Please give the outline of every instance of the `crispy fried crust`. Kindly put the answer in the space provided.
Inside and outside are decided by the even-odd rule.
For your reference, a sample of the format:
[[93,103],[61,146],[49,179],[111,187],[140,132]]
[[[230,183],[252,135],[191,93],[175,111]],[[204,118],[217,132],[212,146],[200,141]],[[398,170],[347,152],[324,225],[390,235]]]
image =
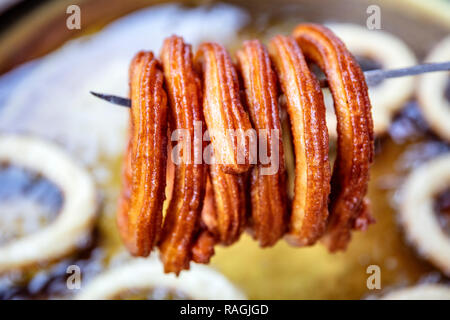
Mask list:
[[119,209],[117,217],[120,234],[128,250],[134,255],[147,257],[158,240],[161,230],[162,208],[165,197],[167,149],[167,103],[166,94],[163,88],[163,75],[158,62],[151,52],[139,52],[132,61],[130,68],[130,92],[132,104],[130,112],[130,136],[126,151],[122,177],[122,190],[119,200]]
[[[206,122],[211,138],[216,160],[222,171],[233,174],[239,174],[248,171],[250,164],[250,147],[251,143],[245,137],[246,131],[252,128],[248,115],[241,104],[238,78],[236,71],[226,50],[221,45],[214,43],[204,43],[200,47],[196,57],[198,68],[202,70],[203,78],[203,110]],[[236,135],[242,138],[236,140]]]
[[216,243],[216,237],[207,230],[203,230],[199,235],[194,244],[192,251],[192,260],[197,263],[201,263],[205,264],[209,263],[211,258],[215,252],[214,247]]
[[215,203],[214,190],[211,181],[211,179],[208,174],[207,178],[205,196],[201,216],[201,228],[207,230],[212,234],[218,234],[217,215],[216,205]]
[[[279,114],[276,76],[272,68],[270,59],[267,51],[259,40],[245,41],[243,47],[237,54],[239,70],[243,78],[246,100],[252,123],[258,134],[258,139],[266,138],[267,144],[267,157],[274,162],[264,164],[260,162],[251,170],[250,187],[251,213],[251,232],[254,238],[258,240],[261,247],[272,246],[285,232],[287,216],[286,206],[287,202],[283,147],[281,139],[281,124]],[[278,153],[272,155],[272,151]]]
[[327,209],[330,179],[330,169],[328,157],[328,134],[325,119],[325,108],[322,95],[318,81],[310,71],[299,47],[292,37],[277,36],[270,42],[271,54],[278,73],[282,89],[286,97],[287,103],[287,110],[290,118],[295,154],[295,193],[293,201],[288,233],[286,239],[291,245],[302,246],[313,245],[323,233],[325,229],[328,213]]
[[324,241],[330,251],[345,249],[351,237],[351,231],[357,220],[359,225],[364,225],[360,218],[371,220],[363,200],[366,193],[369,177],[369,167],[374,155],[374,137],[370,103],[364,75],[356,61],[343,44],[328,28],[313,24],[301,24],[294,30],[293,34],[306,57],[316,63],[326,74],[334,100],[335,111],[337,116],[338,148],[331,182],[330,219]]
[[214,194],[214,198],[215,216],[217,228],[214,231],[219,243],[225,245],[229,245],[238,240],[246,225],[246,206],[245,185],[245,177],[242,175],[234,175],[225,173],[215,165],[210,165],[210,175],[211,183]]
[[214,247],[218,241],[217,214],[215,204],[214,191],[208,174],[206,182],[206,188],[202,211],[201,214],[200,228],[199,232],[192,248],[192,260],[197,263],[202,263],[206,264],[209,263],[210,259],[215,253]]
[[159,245],[161,258],[164,265],[165,272],[173,272],[177,274],[184,269],[189,269],[189,264],[191,257],[191,249],[199,223],[206,183],[206,173],[204,164],[196,158],[202,157],[202,130],[198,138],[194,133],[196,123],[201,124],[203,120],[201,105],[201,85],[200,80],[193,67],[191,46],[185,44],[180,37],[173,36],[166,39],[162,48],[161,57],[169,99],[170,111],[170,126],[171,130],[182,129],[183,138],[189,137],[189,140],[178,141],[178,147],[181,147],[182,157],[176,160],[173,192],[169,204]]
[[200,47],[196,57],[197,64],[203,75],[203,110],[207,126],[211,137],[216,164],[210,164],[210,179],[214,197],[214,203],[215,213],[209,217],[215,219],[216,229],[210,230],[221,244],[229,245],[237,240],[245,227],[246,217],[245,178],[237,174],[246,172],[249,168],[250,146],[248,139],[239,149],[236,141],[230,134],[239,132],[243,133],[252,128],[248,115],[241,105],[238,79],[236,71],[226,50],[221,46],[215,43],[204,43]]

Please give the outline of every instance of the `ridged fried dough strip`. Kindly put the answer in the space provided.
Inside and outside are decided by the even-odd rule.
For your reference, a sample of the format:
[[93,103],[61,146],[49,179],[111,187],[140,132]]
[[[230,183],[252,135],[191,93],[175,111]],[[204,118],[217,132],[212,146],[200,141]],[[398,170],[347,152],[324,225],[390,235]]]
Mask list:
[[[245,187],[245,177],[231,175],[224,173],[220,170],[209,169],[214,171],[211,173],[221,175],[218,177],[225,177],[224,179],[215,177],[216,189],[219,195],[219,208],[216,204],[215,191],[212,181],[212,175],[207,176],[206,191],[201,215],[200,230],[196,239],[192,250],[192,261],[199,263],[209,263],[210,258],[214,255],[214,246],[218,243],[225,245],[229,245],[236,241],[239,237],[244,228],[246,221],[246,199],[243,191]],[[228,191],[231,191],[231,195],[236,192],[239,196],[238,202],[232,200]],[[228,186],[227,181],[230,183]]]
[[242,175],[234,175],[225,173],[215,165],[210,165],[210,174],[211,184],[214,192],[215,216],[217,220],[217,227],[215,236],[218,238],[218,243],[225,245],[229,245],[237,241],[246,226],[246,206],[245,183],[245,177]]
[[129,234],[129,225],[128,221],[130,208],[131,204],[132,182],[132,174],[131,157],[132,153],[131,148],[131,118],[130,116],[129,134],[129,138],[123,160],[121,172],[121,188],[119,197],[118,202],[118,209],[116,217],[117,224],[119,233],[124,244],[131,253],[133,249]]
[[[213,43],[204,43],[200,47],[196,57],[196,62],[203,75],[203,111],[207,127],[210,133],[216,163],[210,164],[210,179],[214,197],[215,216],[217,229],[208,231],[213,232],[218,242],[224,245],[230,245],[238,239],[245,226],[246,220],[245,177],[234,174],[246,172],[249,167],[249,146],[248,142],[239,150],[244,152],[244,163],[239,163],[237,141],[232,139],[228,130],[240,130],[244,133],[251,128],[250,120],[240,101],[239,85],[236,71],[226,50],[220,45]],[[225,133],[222,137],[216,135],[216,133]]]
[[[267,157],[275,163],[259,164],[252,168],[250,182],[251,216],[251,231],[254,238],[258,240],[261,247],[271,246],[275,244],[277,240],[283,236],[286,228],[286,203],[287,203],[283,145],[281,139],[281,124],[279,114],[276,75],[272,68],[268,52],[258,39],[244,42],[243,49],[237,52],[239,69],[244,81],[247,105],[252,123],[258,134],[259,139],[264,135],[267,147]],[[269,169],[277,171],[265,175],[262,174],[265,169],[269,173]],[[273,150],[278,154],[272,154]],[[270,168],[272,164],[275,168]]]
[[147,256],[158,240],[161,230],[162,208],[165,197],[167,148],[167,105],[166,94],[163,88],[163,75],[158,62],[151,52],[139,52],[134,58],[130,67],[130,92],[132,104],[130,112],[130,137],[125,158],[122,181],[122,191],[119,203],[118,221],[120,234],[129,251],[134,255]]
[[[330,205],[330,219],[324,241],[330,251],[345,249],[351,237],[350,230],[354,228],[355,222],[363,216],[370,220],[365,203],[363,199],[367,191],[370,164],[373,160],[374,150],[374,137],[370,103],[364,75],[356,61],[343,44],[330,30],[322,26],[313,24],[301,24],[294,30],[293,34],[306,57],[316,63],[325,72],[333,96],[337,122],[338,141],[337,156],[333,170]],[[359,221],[359,225],[365,225]]]
[[217,216],[214,195],[214,190],[211,183],[209,175],[208,174],[206,182],[206,188],[201,215],[200,228],[192,249],[192,260],[197,263],[202,263],[206,264],[209,263],[210,259],[215,253],[214,247],[218,241]]
[[[203,102],[203,110],[205,119],[211,138],[216,161],[219,165],[221,170],[227,173],[238,174],[248,171],[250,160],[250,141],[245,137],[245,133],[252,128],[248,115],[241,104],[238,77],[230,57],[225,48],[218,44],[214,43],[205,43],[200,46],[196,57],[196,61],[203,74],[203,87],[204,91]],[[234,135],[240,135],[240,142]]]
[[206,188],[201,217],[201,225],[203,229],[208,230],[212,234],[218,234],[218,230],[217,213],[214,194],[214,189],[209,175],[208,173],[206,184]]
[[295,193],[292,205],[292,211],[289,223],[289,229],[286,239],[289,243],[298,246],[304,246],[314,244],[323,233],[325,229],[328,212],[327,206],[330,187],[330,167],[328,157],[328,134],[325,119],[325,108],[323,98],[319,84],[315,76],[311,73],[300,49],[292,37],[276,36],[270,43],[270,52],[278,73],[282,89],[286,97],[287,103],[287,110],[290,118],[295,154]]
[[206,230],[202,230],[199,234],[198,238],[196,239],[192,248],[192,260],[197,263],[209,264],[211,258],[215,252],[214,247],[216,243],[216,238],[213,234]]
[[165,218],[161,239],[159,245],[161,258],[163,262],[165,272],[173,272],[177,274],[184,269],[189,269],[189,264],[191,257],[191,251],[194,241],[194,237],[199,227],[199,221],[201,213],[206,181],[206,171],[202,159],[202,139],[203,131],[199,132],[201,136],[195,137],[194,132],[196,123],[202,125],[201,86],[200,80],[193,67],[191,46],[185,44],[180,37],[173,36],[165,39],[161,53],[161,58],[164,71],[165,81],[169,98],[171,130],[183,130],[183,139],[189,138],[178,143],[182,153],[175,166],[174,187]]

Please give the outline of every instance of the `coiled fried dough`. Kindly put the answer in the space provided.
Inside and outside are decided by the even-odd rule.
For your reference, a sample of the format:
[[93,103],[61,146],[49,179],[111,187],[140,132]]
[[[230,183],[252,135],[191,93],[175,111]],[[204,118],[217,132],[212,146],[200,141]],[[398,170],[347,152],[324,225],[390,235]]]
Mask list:
[[218,238],[218,242],[224,245],[229,245],[238,240],[246,225],[246,206],[245,183],[245,177],[241,175],[234,175],[225,173],[213,164],[210,168],[210,175],[211,183],[214,194],[214,202],[216,223],[217,227],[215,231]]
[[[162,261],[166,272],[174,272],[178,274],[181,270],[189,268],[190,256],[190,250],[200,217],[205,189],[205,167],[201,160],[203,145],[201,139],[204,132],[200,131],[200,137],[196,137],[194,132],[196,123],[202,124],[201,93],[200,79],[195,72],[193,66],[191,46],[185,44],[180,37],[173,36],[165,40],[161,53],[161,57],[169,99],[170,111],[170,126],[172,130],[184,130],[178,133],[190,138],[188,140],[177,143],[181,150],[179,157],[175,163],[174,187],[165,218],[159,247]],[[197,141],[192,141],[194,137]]]
[[242,138],[247,131],[252,128],[248,115],[241,104],[240,97],[239,85],[236,71],[226,50],[221,46],[215,43],[204,43],[200,47],[196,57],[196,61],[203,74],[203,111],[213,147],[215,163],[210,164],[210,180],[214,195],[215,217],[217,221],[217,228],[213,231],[221,244],[229,245],[236,241],[244,229],[246,221],[246,215],[245,180],[243,176],[237,175],[248,171],[250,164],[250,145],[255,141],[240,141],[244,144],[239,145],[238,139],[233,139],[233,134],[241,134]]
[[290,118],[295,154],[295,192],[286,240],[290,243],[297,246],[304,246],[314,244],[324,232],[328,215],[327,206],[330,187],[330,167],[328,157],[328,134],[325,119],[325,108],[323,98],[318,80],[310,71],[301,51],[293,37],[277,36],[270,43],[272,57],[279,75],[281,86],[287,101],[287,110]]
[[192,251],[192,260],[197,263],[201,263],[206,264],[208,263],[215,252],[214,247],[216,243],[216,238],[213,234],[206,230],[203,230],[199,235],[194,244]]
[[276,76],[272,68],[268,52],[258,39],[244,42],[243,49],[237,53],[239,68],[244,81],[246,101],[252,123],[258,134],[258,139],[263,139],[266,145],[269,163],[264,164],[260,162],[251,170],[250,187],[251,211],[251,230],[253,237],[259,241],[260,247],[273,246],[285,232],[287,215],[286,174],[284,164],[284,155],[281,137],[281,124],[279,114]]
[[[172,36],[165,41],[162,52],[165,82],[170,102],[170,129],[183,131],[190,139],[188,147],[182,149],[182,162],[175,164],[174,182],[159,244],[165,271],[177,273],[189,267],[189,262],[208,263],[217,244],[229,245],[237,241],[246,226],[262,247],[273,246],[283,235],[289,243],[296,246],[312,245],[322,238],[331,252],[345,249],[351,237],[351,229],[364,230],[373,221],[366,198],[369,168],[374,156],[374,137],[370,103],[364,76],[360,68],[343,43],[327,28],[313,24],[301,24],[294,31],[293,36],[276,36],[270,43],[270,56],[259,40],[247,41],[237,55],[239,76],[226,50],[217,43],[202,43],[193,63],[191,49],[180,37]],[[166,98],[162,83],[162,73],[151,53],[140,53],[133,61],[130,73],[132,105],[130,135],[123,171],[123,185],[118,218],[121,235],[130,251],[137,255],[147,255],[158,239],[161,222],[161,209],[164,198],[166,151]],[[325,73],[333,96],[337,121],[337,156],[332,176],[329,161],[329,142],[324,101],[318,80],[310,70],[307,62],[315,62]],[[294,194],[291,207],[287,194],[285,163],[278,102],[279,96],[278,83],[286,101],[286,110],[289,117],[295,156]],[[196,140],[196,123],[205,124],[212,142],[212,159],[208,158],[207,148]],[[240,79],[245,90],[240,91]],[[206,137],[203,128],[199,134]]]
[[301,24],[295,28],[293,34],[305,56],[319,66],[325,73],[333,96],[335,110],[337,117],[337,131],[338,135],[337,146],[337,156],[334,167],[331,183],[330,218],[324,242],[331,251],[341,250],[346,248],[351,236],[350,232],[355,226],[355,222],[360,218],[358,223],[364,225],[360,220],[364,218],[367,222],[371,219],[368,213],[366,204],[363,200],[366,193],[369,177],[369,167],[374,155],[374,136],[370,102],[363,72],[353,57],[342,42],[328,28],[315,24]]
[[122,190],[119,201],[119,206],[117,219],[121,236],[128,249],[133,255],[147,256],[158,240],[161,230],[162,208],[165,197],[167,149],[167,101],[166,94],[163,88],[163,75],[158,62],[151,52],[139,52],[134,58],[130,67],[130,89],[132,104],[130,112],[130,136],[125,157],[122,178]]
[[240,99],[239,83],[236,71],[226,50],[221,45],[214,43],[204,43],[200,47],[196,57],[196,60],[203,74],[203,88],[204,86],[203,109],[205,119],[211,138],[216,162],[222,171],[227,173],[238,174],[248,171],[250,164],[250,144],[255,143],[244,138],[247,132],[252,127],[249,118],[242,105]]

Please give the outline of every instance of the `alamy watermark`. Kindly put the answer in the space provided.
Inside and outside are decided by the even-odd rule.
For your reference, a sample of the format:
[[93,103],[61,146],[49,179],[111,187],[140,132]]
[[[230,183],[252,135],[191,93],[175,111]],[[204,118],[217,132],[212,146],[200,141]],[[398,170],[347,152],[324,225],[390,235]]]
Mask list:
[[367,279],[366,284],[368,289],[371,290],[377,290],[381,289],[381,268],[377,265],[369,265],[366,269],[366,273],[370,275]]
[[[272,175],[277,173],[279,169],[280,130],[276,129],[262,129],[257,131],[253,128],[248,130],[232,129],[203,130],[201,121],[195,121],[193,130],[185,129],[177,129],[173,131],[170,138],[173,143],[171,158],[174,164],[218,164],[225,165],[233,163],[242,164],[257,164],[261,165],[260,171],[261,175]],[[221,150],[214,150],[213,145],[222,146]],[[225,147],[233,152],[226,152]]]
[[69,275],[66,281],[66,285],[69,290],[74,290],[81,289],[81,270],[79,266],[77,265],[69,265],[66,270],[66,273]]
[[69,30],[80,29],[81,29],[81,10],[79,6],[77,5],[69,5],[66,10],[66,13],[69,15],[66,20],[66,25]]
[[367,7],[366,12],[368,15],[368,17],[366,21],[366,25],[369,30],[377,30],[381,29],[381,8],[377,5],[371,5]]

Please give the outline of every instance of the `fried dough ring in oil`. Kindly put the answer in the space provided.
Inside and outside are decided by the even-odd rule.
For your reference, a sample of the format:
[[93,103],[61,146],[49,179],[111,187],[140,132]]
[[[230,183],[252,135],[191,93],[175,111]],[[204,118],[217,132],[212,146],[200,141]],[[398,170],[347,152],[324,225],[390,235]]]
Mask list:
[[[251,218],[251,232],[254,238],[258,240],[261,247],[272,246],[282,237],[285,231],[287,218],[286,213],[287,198],[286,191],[286,174],[284,166],[284,155],[281,137],[281,124],[279,114],[276,76],[272,68],[268,52],[258,39],[244,42],[243,48],[237,54],[239,69],[243,79],[247,104],[253,126],[258,132],[259,140],[264,133],[267,147],[267,157],[272,160],[275,156],[276,163],[260,164],[252,168],[250,182]],[[276,129],[277,133],[276,141],[272,141]],[[277,155],[272,155],[272,152],[277,152]],[[270,168],[274,164],[277,168]]]
[[434,207],[435,199],[438,194],[450,188],[450,153],[446,153],[426,162],[412,171],[405,181],[401,191],[402,198],[399,213],[399,220],[405,231],[408,240],[414,245],[421,257],[428,259],[433,265],[440,269],[442,273],[450,277],[450,236],[442,225]]
[[[441,72],[439,73],[427,73],[423,74],[418,77],[418,86],[417,95],[421,112],[427,123],[432,130],[436,134],[449,144],[450,140],[450,109],[449,82],[450,72]],[[450,36],[447,36],[436,45],[424,60],[428,62],[442,62],[450,60]]]
[[161,229],[163,203],[165,198],[167,150],[167,101],[166,94],[163,88],[163,75],[158,62],[151,52],[140,52],[133,58],[130,68],[130,92],[132,104],[130,112],[130,136],[126,152],[122,176],[122,190],[119,201],[117,220],[120,234],[127,248],[134,256],[145,256],[149,255],[153,247],[157,243]]
[[[317,64],[325,72],[333,96],[335,111],[337,116],[338,148],[331,181],[330,218],[324,242],[331,252],[345,249],[351,237],[351,229],[355,228],[355,223],[365,227],[371,220],[364,198],[367,192],[369,176],[369,168],[374,156],[374,137],[370,103],[364,75],[358,64],[342,42],[328,28],[315,24],[301,24],[295,28],[293,33],[305,57]],[[365,220],[367,224],[360,220]]]
[[325,117],[325,107],[319,83],[315,76],[311,73],[299,47],[293,37],[276,36],[270,43],[271,54],[278,73],[282,89],[286,97],[287,103],[287,110],[290,118],[295,154],[295,179],[294,194],[288,232],[286,238],[289,243],[296,246],[305,246],[314,244],[322,235],[325,230],[328,213],[327,205],[330,187],[330,167],[328,157],[329,148],[328,143],[328,135]]
[[[250,166],[250,147],[253,141],[246,141],[245,137],[246,131],[252,128],[249,118],[241,103],[238,77],[230,57],[225,48],[216,43],[205,43],[200,46],[196,56],[196,61],[203,74],[203,110],[205,119],[211,138],[214,151],[214,155],[218,166],[226,173],[239,174],[246,172]],[[238,136],[242,138],[239,145]]]
[[[89,238],[97,217],[98,209],[98,195],[96,191],[94,180],[87,170],[75,162],[69,155],[56,145],[36,137],[0,134],[0,162],[2,166],[6,164],[26,169],[51,181],[60,191],[63,200],[57,218],[48,225],[34,232],[15,239],[6,238],[7,242],[0,242],[0,274],[11,271],[17,272],[38,266],[53,261],[57,261],[80,249],[80,239]],[[22,224],[17,225],[10,223],[6,223],[7,227],[21,228]],[[24,192],[23,196],[32,197],[36,193]],[[11,184],[5,184],[1,188],[10,188]],[[27,209],[25,212],[30,214],[37,213]],[[6,200],[2,196],[2,201]],[[2,235],[4,230],[2,225]]]
[[168,294],[165,298],[173,299],[173,293],[185,299],[196,299],[200,300],[209,299],[225,300],[232,299],[241,300],[247,297],[223,275],[219,272],[210,267],[199,265],[194,265],[189,272],[182,273],[179,277],[169,274],[165,274],[161,271],[162,267],[161,263],[157,260],[152,258],[138,258],[116,267],[113,267],[106,271],[95,277],[75,295],[75,300],[91,300],[134,299],[142,294],[152,297],[152,292],[157,299],[161,299],[161,293]]
[[206,175],[205,165],[195,157],[202,156],[202,141],[192,141],[196,137],[194,132],[196,123],[202,123],[201,94],[201,85],[200,80],[193,67],[191,46],[185,44],[180,37],[173,36],[166,39],[162,47],[161,58],[169,100],[170,112],[170,126],[171,130],[182,129],[189,137],[189,142],[183,145],[181,158],[175,166],[174,186],[172,196],[169,202],[159,245],[161,258],[164,265],[165,272],[173,272],[177,274],[184,269],[189,269],[190,253],[201,212],[205,189]]
[[[326,26],[345,43],[346,47],[354,56],[368,59],[380,65],[380,68],[387,69],[394,69],[412,66],[417,64],[417,60],[413,52],[404,41],[385,30],[370,30],[365,26],[348,23],[333,23]],[[388,131],[391,124],[396,113],[402,109],[414,93],[416,80],[414,77],[402,77],[379,83],[369,88],[369,95],[372,107],[371,109],[374,125],[374,132],[376,136],[382,136]],[[333,112],[332,102],[327,109],[327,120],[330,136],[334,141],[337,137],[336,124],[336,118]],[[325,101],[332,101],[333,99],[328,89],[324,92]]]
[[413,286],[397,289],[391,291],[384,295],[379,298],[385,300],[450,300],[450,286],[445,284],[437,283],[424,283]]

